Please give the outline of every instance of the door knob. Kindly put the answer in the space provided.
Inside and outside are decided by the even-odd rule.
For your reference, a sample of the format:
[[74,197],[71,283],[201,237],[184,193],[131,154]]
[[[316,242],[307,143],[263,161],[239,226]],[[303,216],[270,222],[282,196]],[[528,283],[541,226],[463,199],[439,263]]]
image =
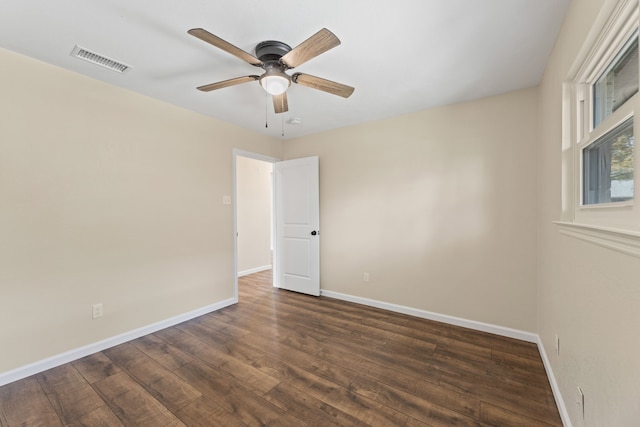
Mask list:
[[314,230],[314,231],[311,232],[311,235],[314,236],[318,234],[318,232]]

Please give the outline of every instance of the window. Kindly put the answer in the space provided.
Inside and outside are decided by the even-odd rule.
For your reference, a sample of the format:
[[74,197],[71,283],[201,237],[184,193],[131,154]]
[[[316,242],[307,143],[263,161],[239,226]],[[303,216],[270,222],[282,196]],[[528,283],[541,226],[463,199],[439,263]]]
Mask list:
[[640,155],[635,154],[635,136],[640,130],[640,118],[635,118],[640,112],[640,68],[638,27],[639,23],[639,0],[620,0],[602,6],[608,10],[599,16],[575,62],[563,87],[563,154],[562,221],[558,221],[561,232],[640,257],[640,203],[637,203],[640,171]]
[[623,39],[623,43],[613,43],[607,50],[612,59],[607,61],[594,55],[586,65],[581,81],[575,84],[583,90],[578,92],[579,112],[583,117],[579,124],[576,144],[581,166],[579,181],[581,183],[579,207],[587,207],[595,205],[614,205],[623,203],[628,204],[634,200],[634,115],[640,78],[638,48],[638,28],[634,25],[632,35]]
[[636,31],[627,44],[593,86],[593,117],[594,127],[597,127],[603,120],[614,112],[638,91],[639,76],[638,69],[638,35]]
[[[638,91],[640,77],[639,70],[638,43],[638,33],[637,28],[593,84],[586,82],[590,86],[591,102],[586,103],[592,107],[589,114],[592,118],[592,129],[582,129],[581,134],[587,136],[582,143],[582,168],[581,172],[582,192],[582,206],[628,202],[633,201],[634,181],[634,140],[633,117],[627,119],[622,123],[612,127],[607,120],[610,116],[619,117],[625,113],[617,113]],[[596,130],[605,131],[605,134],[596,139],[592,136]]]
[[603,136],[586,147],[583,151],[583,205],[625,202],[633,200],[634,180],[634,151],[633,118],[629,118],[623,123],[610,131]]

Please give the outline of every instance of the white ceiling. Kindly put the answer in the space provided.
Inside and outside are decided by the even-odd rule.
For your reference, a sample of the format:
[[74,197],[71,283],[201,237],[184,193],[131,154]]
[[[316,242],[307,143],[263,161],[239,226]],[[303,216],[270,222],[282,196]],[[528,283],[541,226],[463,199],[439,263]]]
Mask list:
[[[1,0],[0,5],[0,46],[49,63],[259,132],[280,138],[284,119],[285,139],[473,99],[537,85],[540,80],[570,0],[325,0],[321,1],[267,0]],[[196,90],[197,86],[262,71],[231,55],[187,34],[187,29],[201,27],[252,54],[257,43],[264,40],[279,40],[294,47],[324,26],[335,33],[342,44],[293,70],[354,86],[355,93],[347,99],[293,84],[288,92],[289,112],[275,116],[271,100],[256,81],[207,93]],[[76,44],[134,67],[128,73],[120,74],[71,57],[70,53]],[[293,118],[302,119],[298,126],[286,123]],[[268,116],[269,128],[265,128],[265,110]]]

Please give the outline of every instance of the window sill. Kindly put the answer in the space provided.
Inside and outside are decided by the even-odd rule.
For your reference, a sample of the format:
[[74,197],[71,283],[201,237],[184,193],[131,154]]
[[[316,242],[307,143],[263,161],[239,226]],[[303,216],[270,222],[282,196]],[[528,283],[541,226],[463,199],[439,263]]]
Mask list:
[[558,227],[560,233],[583,240],[636,257],[640,257],[640,232],[628,230],[610,228],[606,227],[577,223],[558,221],[553,221]]
[[629,208],[634,206],[633,200],[629,201],[613,203],[607,203],[587,205],[580,205],[577,209],[585,211],[587,210],[608,209],[625,208]]

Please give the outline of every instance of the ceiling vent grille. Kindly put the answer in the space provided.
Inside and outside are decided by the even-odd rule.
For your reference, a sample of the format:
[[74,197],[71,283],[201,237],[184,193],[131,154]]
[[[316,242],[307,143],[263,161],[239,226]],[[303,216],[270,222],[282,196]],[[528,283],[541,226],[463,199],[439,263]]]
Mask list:
[[84,60],[103,67],[116,72],[120,73],[124,73],[128,71],[131,67],[123,63],[119,62],[76,45],[72,51],[71,56]]

